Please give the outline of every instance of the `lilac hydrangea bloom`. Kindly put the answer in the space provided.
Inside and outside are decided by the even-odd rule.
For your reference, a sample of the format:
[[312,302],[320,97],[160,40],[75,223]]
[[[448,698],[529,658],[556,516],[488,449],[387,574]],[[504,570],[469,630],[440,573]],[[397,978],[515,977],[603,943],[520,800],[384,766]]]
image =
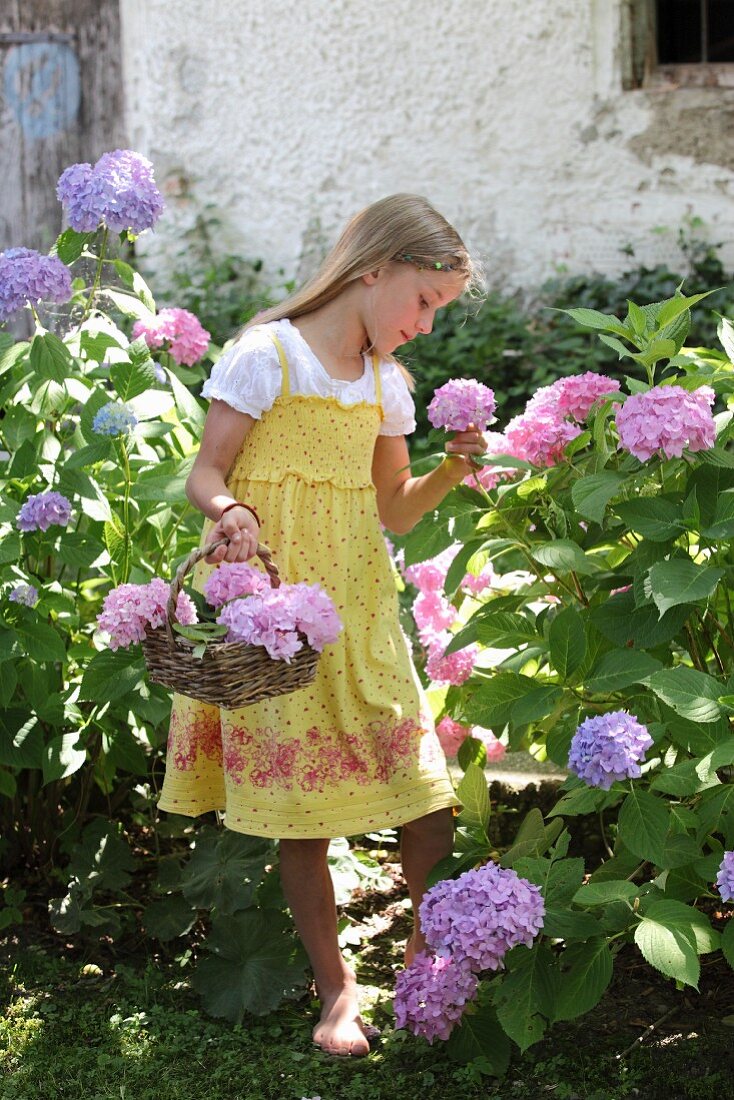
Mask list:
[[722,900],[727,901],[734,901],[734,851],[725,851],[716,880]]
[[[99,629],[110,635],[109,649],[115,650],[143,640],[147,627],[156,628],[165,624],[170,587],[162,578],[155,578],[146,585],[127,583],[121,584],[106,595],[103,604],[103,609],[97,620]],[[176,618],[179,623],[189,625],[197,622],[196,608],[191,599],[185,592],[179,592],[176,606]]]
[[441,955],[449,954],[456,963],[464,963],[474,971],[496,970],[503,966],[503,958],[507,951],[520,944],[530,946],[543,925],[545,909],[540,889],[512,871],[490,862],[477,869],[466,872],[454,880],[443,880],[428,890],[420,907],[420,919],[427,943]]
[[431,1043],[437,1038],[444,1040],[448,1039],[453,1028],[463,1014],[466,1004],[475,998],[477,989],[477,978],[469,967],[461,965],[451,958],[439,956],[435,957],[423,952],[417,954],[408,968],[398,973],[395,985],[394,1007],[397,1028],[407,1028],[416,1035],[424,1037]]
[[38,591],[34,586],[26,584],[19,584],[10,592],[9,597],[10,601],[30,607],[34,606],[38,599]]
[[131,150],[116,150],[103,155],[93,167],[87,163],[70,165],[62,174],[57,185],[57,196],[64,207],[71,227],[78,232],[92,232],[102,223],[114,232],[130,231],[140,233],[154,225],[163,210],[163,200],[154,180],[152,164],[143,156]]
[[711,387],[703,386],[691,392],[679,386],[671,385],[658,387],[630,396],[616,415],[616,423],[620,448],[629,451],[643,463],[660,450],[667,458],[680,457],[685,449],[693,452],[711,448],[715,441],[715,425],[711,408],[715,395]]
[[126,434],[132,430],[137,424],[138,420],[131,408],[126,404],[112,401],[100,408],[93,418],[92,429],[95,433],[102,435],[115,436]]
[[493,418],[496,405],[493,390],[474,380],[459,379],[450,381],[437,389],[427,411],[428,419],[435,428],[443,428],[449,431],[466,431],[471,423],[482,432]]
[[55,256],[45,256],[34,250],[20,247],[6,250],[0,254],[0,321],[4,321],[12,314],[25,306],[28,302],[35,303],[43,300],[59,304],[68,301],[72,294],[71,275],[67,267]]
[[71,503],[66,497],[55,491],[48,491],[43,493],[30,496],[23,504],[18,514],[16,523],[19,530],[23,532],[30,532],[38,530],[46,531],[51,525],[67,526],[71,517]]
[[608,790],[614,781],[639,777],[641,773],[639,762],[644,760],[646,751],[654,742],[646,727],[626,711],[615,711],[589,718],[580,724],[572,739],[568,765],[571,770],[588,785]]
[[335,642],[343,626],[330,598],[318,584],[297,583],[251,595],[243,599],[236,599],[225,605],[216,621],[229,627],[227,640],[265,646],[271,658],[289,661],[303,646],[303,635],[315,651],[320,652],[326,644]]
[[166,343],[172,357],[177,364],[191,366],[195,364],[207,350],[211,335],[200,323],[196,316],[187,310],[179,308],[167,308],[162,310],[150,321],[137,320],[133,327],[133,339],[143,336],[149,347],[153,349],[163,347]]
[[217,608],[233,599],[267,591],[271,588],[268,578],[264,572],[245,562],[237,562],[233,563],[223,562],[212,571],[204,585],[204,594],[208,603]]

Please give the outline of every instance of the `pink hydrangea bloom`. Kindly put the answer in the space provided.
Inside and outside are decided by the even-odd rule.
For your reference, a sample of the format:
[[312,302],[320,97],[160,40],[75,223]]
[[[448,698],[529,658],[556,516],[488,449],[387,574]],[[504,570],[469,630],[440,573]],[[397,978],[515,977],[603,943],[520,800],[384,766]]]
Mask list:
[[437,591],[443,588],[448,570],[454,558],[460,549],[460,544],[457,543],[447,548],[434,557],[404,568],[403,573],[406,580],[422,592]]
[[[147,626],[155,628],[164,625],[170,589],[168,583],[160,578],[155,578],[146,585],[128,583],[120,585],[107,594],[103,603],[103,609],[97,620],[99,629],[110,635],[109,649],[115,650],[143,640]],[[197,622],[197,616],[194,604],[186,593],[181,592],[177,599],[176,618],[179,623],[187,625]]]
[[477,576],[469,573],[465,574],[460,587],[465,593],[476,596],[481,594],[494,583],[495,575],[491,564],[487,564]]
[[504,869],[491,861],[452,880],[442,880],[428,890],[419,908],[421,926],[429,946],[442,955],[449,955],[455,962],[466,965],[476,972],[501,969],[506,952],[520,944],[530,947],[544,923],[545,905],[539,888],[510,869]]
[[230,563],[224,562],[211,572],[204,585],[204,595],[208,603],[216,608],[233,599],[269,590],[270,584],[268,577],[264,572],[245,562]]
[[565,446],[581,433],[580,427],[548,411],[531,411],[520,415],[511,420],[505,430],[505,435],[511,446],[511,453],[537,466],[546,467],[555,465],[562,459]]
[[620,448],[629,451],[643,463],[661,450],[666,458],[680,457],[685,449],[694,452],[714,447],[715,425],[711,408],[715,396],[711,387],[703,386],[691,392],[679,386],[672,385],[655,387],[647,391],[629,396],[617,414],[616,421]]
[[430,641],[426,666],[426,673],[434,684],[448,684],[457,686],[465,682],[471,674],[475,665],[478,655],[478,646],[469,646],[448,655],[444,653],[452,637],[449,633],[434,636]]
[[443,428],[449,431],[465,431],[471,423],[481,432],[493,418],[496,405],[493,390],[474,380],[460,379],[450,381],[437,389],[427,411],[428,418],[434,428]]
[[194,314],[184,309],[176,308],[165,308],[160,311],[154,319],[148,321],[138,320],[133,327],[133,338],[143,337],[150,348],[155,349],[167,345],[167,349],[177,364],[190,366],[197,362],[206,351],[209,345],[210,333],[204,329]]
[[437,590],[430,590],[419,593],[413,605],[413,616],[419,631],[419,635],[425,634],[428,638],[452,626],[456,618],[456,610],[450,602]]
[[471,735],[471,729],[454,720],[446,714],[436,726],[436,732],[443,751],[447,757],[455,756],[466,737]]
[[264,591],[242,599],[235,599],[224,606],[216,621],[229,627],[226,640],[264,646],[271,657],[288,661],[303,647],[303,635],[315,651],[320,652],[326,644],[336,641],[342,625],[331,600],[318,584],[298,583]]
[[620,390],[619,381],[605,377],[594,372],[586,372],[581,375],[566,377],[553,384],[558,387],[558,407],[561,413],[580,423],[586,419],[594,406],[604,397]]
[[463,1014],[466,1004],[476,997],[477,979],[469,967],[460,965],[450,958],[430,955],[425,952],[419,952],[410,966],[396,975],[394,1006],[397,1028],[408,1028],[415,1035],[425,1037],[430,1044],[437,1038],[444,1040],[448,1039],[454,1026]]

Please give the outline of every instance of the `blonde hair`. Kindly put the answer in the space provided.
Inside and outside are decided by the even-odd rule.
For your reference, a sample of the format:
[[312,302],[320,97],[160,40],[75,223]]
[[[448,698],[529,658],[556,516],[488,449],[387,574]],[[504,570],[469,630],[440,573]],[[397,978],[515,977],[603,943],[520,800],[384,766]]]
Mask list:
[[[483,280],[478,266],[471,258],[457,231],[424,197],[400,193],[381,199],[362,210],[352,218],[314,276],[302,287],[274,306],[260,313],[243,328],[242,332],[253,326],[287,318],[292,319],[310,313],[336,298],[350,283],[394,260],[413,263],[420,267],[451,270],[465,277],[467,291],[475,293],[482,290]],[[407,379],[412,382],[409,373],[400,365]]]

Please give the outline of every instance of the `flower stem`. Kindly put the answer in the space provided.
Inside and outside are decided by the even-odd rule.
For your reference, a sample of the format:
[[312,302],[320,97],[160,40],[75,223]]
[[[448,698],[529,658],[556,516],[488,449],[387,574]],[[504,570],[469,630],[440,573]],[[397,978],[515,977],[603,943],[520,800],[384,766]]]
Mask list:
[[127,583],[130,571],[130,550],[129,509],[131,486],[131,474],[125,438],[119,440],[125,481],[123,505],[124,549],[120,583]]
[[83,313],[79,323],[82,324],[90,314],[95,298],[99,289],[107,244],[109,231],[106,225],[103,230],[102,235],[99,255],[93,283],[85,305]]

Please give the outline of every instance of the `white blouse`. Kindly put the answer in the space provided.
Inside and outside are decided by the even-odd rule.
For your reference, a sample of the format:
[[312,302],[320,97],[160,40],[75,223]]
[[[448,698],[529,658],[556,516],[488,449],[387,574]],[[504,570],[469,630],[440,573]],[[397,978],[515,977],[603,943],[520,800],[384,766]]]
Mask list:
[[[335,398],[347,406],[365,401],[374,405],[377,401],[371,355],[363,355],[364,369],[362,376],[354,381],[339,380],[330,376],[296,327],[287,318],[249,329],[216,363],[202,390],[202,396],[223,401],[239,411],[258,419],[271,408],[275,399],[281,393],[282,373],[277,350],[267,331],[272,330],[281,342],[288,362],[291,393]],[[398,366],[393,361],[381,360],[379,366],[384,417],[378,434],[395,436],[411,433],[416,428],[414,403],[406,381]]]

